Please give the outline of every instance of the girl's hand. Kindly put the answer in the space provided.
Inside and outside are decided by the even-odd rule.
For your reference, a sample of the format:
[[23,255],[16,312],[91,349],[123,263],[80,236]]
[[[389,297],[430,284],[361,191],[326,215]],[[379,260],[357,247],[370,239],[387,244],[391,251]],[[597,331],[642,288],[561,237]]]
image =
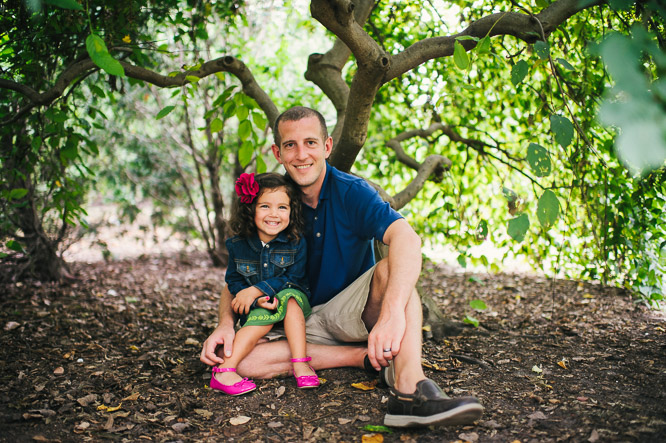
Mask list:
[[277,298],[273,297],[272,301],[269,302],[269,301],[271,297],[267,296],[264,296],[257,299],[257,306],[269,310],[273,310],[277,309],[279,302]]
[[253,286],[242,290],[238,292],[234,298],[231,303],[233,311],[239,314],[245,314],[249,313],[251,306],[255,299],[263,294],[260,290]]

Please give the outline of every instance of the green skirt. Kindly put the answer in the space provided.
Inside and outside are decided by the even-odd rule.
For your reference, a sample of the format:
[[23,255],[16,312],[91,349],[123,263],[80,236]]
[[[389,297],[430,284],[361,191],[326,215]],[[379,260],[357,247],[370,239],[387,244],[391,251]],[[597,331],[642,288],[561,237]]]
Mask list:
[[285,319],[286,309],[289,298],[294,298],[302,309],[305,319],[311,314],[311,308],[307,297],[302,291],[290,288],[281,291],[275,295],[279,302],[277,309],[273,311],[258,307],[251,310],[242,326],[253,325],[265,325],[274,324]]

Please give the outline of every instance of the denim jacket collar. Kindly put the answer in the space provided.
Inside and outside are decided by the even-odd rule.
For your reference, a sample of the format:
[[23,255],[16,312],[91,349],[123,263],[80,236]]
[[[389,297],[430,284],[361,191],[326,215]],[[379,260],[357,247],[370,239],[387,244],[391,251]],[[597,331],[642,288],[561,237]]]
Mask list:
[[[257,233],[254,233],[248,240],[248,242],[253,251],[259,253],[263,247],[262,243]],[[271,240],[268,244],[279,243],[289,243],[289,240],[285,232],[286,231],[281,231],[275,239]]]

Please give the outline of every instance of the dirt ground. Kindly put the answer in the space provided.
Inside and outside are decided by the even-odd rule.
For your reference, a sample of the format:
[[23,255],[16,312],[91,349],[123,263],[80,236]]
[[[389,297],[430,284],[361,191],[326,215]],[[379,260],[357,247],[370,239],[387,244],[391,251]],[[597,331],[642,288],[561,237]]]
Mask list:
[[[66,286],[32,283],[13,284],[0,287],[0,377],[0,441],[14,442],[119,441],[306,441],[543,442],[666,442],[666,323],[662,314],[633,303],[624,291],[592,284],[521,275],[455,274],[445,267],[424,266],[423,290],[436,296],[441,307],[451,319],[461,320],[468,314],[480,320],[480,327],[466,325],[459,334],[434,341],[425,330],[423,363],[427,376],[437,381],[450,396],[476,395],[485,407],[483,418],[474,425],[432,429],[382,429],[387,391],[380,387],[364,390],[352,385],[372,380],[363,370],[352,368],[318,371],[325,382],[318,390],[298,391],[292,378],[258,381],[258,391],[236,399],[212,391],[206,386],[211,372],[199,361],[200,345],[215,324],[217,295],[223,284],[223,270],[211,268],[205,256],[195,255],[152,256],[72,266],[80,281]],[[483,300],[489,309],[475,312],[468,303],[475,298]]]

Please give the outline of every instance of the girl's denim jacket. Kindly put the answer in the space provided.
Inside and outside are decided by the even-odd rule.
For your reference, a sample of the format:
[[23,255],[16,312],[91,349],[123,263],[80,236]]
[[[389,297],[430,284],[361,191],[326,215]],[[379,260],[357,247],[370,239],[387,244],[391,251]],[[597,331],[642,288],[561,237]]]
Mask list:
[[285,233],[281,232],[277,237],[264,246],[256,234],[249,238],[235,236],[226,240],[226,244],[229,255],[229,263],[225,278],[229,290],[234,296],[242,290],[251,286],[255,286],[264,294],[272,297],[283,289],[290,288],[298,289],[310,297],[309,284],[306,275],[307,245],[302,235],[298,242],[291,242]]

